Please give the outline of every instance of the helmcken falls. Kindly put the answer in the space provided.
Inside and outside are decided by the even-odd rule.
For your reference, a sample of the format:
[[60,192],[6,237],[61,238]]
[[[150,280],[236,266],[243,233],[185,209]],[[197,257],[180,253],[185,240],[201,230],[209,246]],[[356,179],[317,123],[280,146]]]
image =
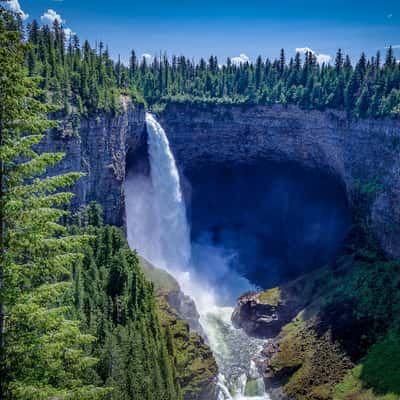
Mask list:
[[[185,201],[182,191],[178,169],[165,132],[153,115],[148,113],[146,117],[148,154],[150,165],[150,175],[128,175],[126,186],[126,202],[128,237],[130,246],[154,265],[168,271],[179,283],[183,292],[194,299],[200,315],[200,322],[218,363],[219,370],[218,385],[218,399],[223,400],[236,399],[266,400],[270,398],[265,390],[263,380],[256,366],[261,354],[264,341],[248,337],[244,332],[233,327],[231,321],[234,298],[252,287],[245,279],[228,270],[226,265],[228,256],[220,249],[201,243],[191,244],[190,227],[187,219]],[[215,276],[200,274],[203,262],[207,262],[208,271],[215,271]],[[230,293],[222,299],[219,293]]]

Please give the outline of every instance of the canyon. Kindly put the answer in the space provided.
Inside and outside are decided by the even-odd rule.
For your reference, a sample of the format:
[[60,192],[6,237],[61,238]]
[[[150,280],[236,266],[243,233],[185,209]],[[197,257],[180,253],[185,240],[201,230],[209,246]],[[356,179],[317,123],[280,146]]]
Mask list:
[[[291,323],[298,313],[313,307],[322,295],[318,287],[329,292],[330,273],[313,272],[315,268],[335,262],[337,255],[350,228],[353,214],[363,212],[387,256],[400,257],[400,214],[397,206],[400,199],[400,166],[398,152],[400,145],[400,122],[393,119],[352,119],[338,111],[306,111],[296,107],[171,103],[156,115],[165,131],[180,180],[190,227],[194,259],[198,247],[204,250],[208,245],[222,250],[228,267],[220,277],[210,259],[201,260],[197,276],[206,275],[213,286],[223,290],[222,280],[231,275],[247,278],[255,287],[266,288],[282,285],[280,289],[257,293],[247,293],[240,297],[232,318],[234,326],[257,338],[274,338],[263,350],[264,361],[258,366],[264,371],[271,399],[285,398],[273,373],[268,380],[269,361],[278,353],[283,326]],[[65,120],[57,130],[50,131],[38,149],[66,152],[65,160],[51,173],[60,173],[79,169],[87,173],[74,188],[73,209],[78,210],[92,201],[98,202],[104,210],[105,222],[129,230],[126,212],[126,183],[129,176],[150,177],[149,145],[144,106],[124,103],[124,109],[117,115],[103,114],[81,119],[79,132],[72,133]],[[211,320],[199,315],[194,304],[176,288],[164,298],[177,317],[189,322],[190,328],[204,336],[203,323],[213,333],[216,325],[227,333],[231,328],[225,317],[234,310],[220,307]],[[225,283],[237,297],[240,293],[236,279]],[[134,202],[141,189],[131,184],[130,199]],[[360,192],[368,199],[367,207],[360,210]],[[234,299],[221,297],[222,305],[231,306]],[[204,392],[214,391],[208,377]],[[233,337],[231,343],[243,343],[246,339]],[[320,325],[313,320],[310,330]],[[351,368],[350,360],[341,370]],[[221,388],[226,384],[219,377]],[[261,345],[256,340],[254,349]],[[346,270],[341,264],[337,270]]]
[[[345,113],[337,111],[306,111],[294,106],[209,105],[205,104],[171,103],[157,116],[165,129],[181,175],[185,192],[190,208],[191,177],[197,177],[199,171],[227,167],[233,175],[243,166],[272,165],[290,165],[318,175],[335,187],[333,192],[341,198],[344,214],[355,205],[357,191],[364,185],[376,185],[371,190],[370,210],[373,229],[387,254],[400,257],[400,212],[397,206],[400,199],[400,122],[393,119],[350,119]],[[146,146],[145,113],[144,106],[127,104],[119,115],[100,114],[80,120],[79,135],[67,134],[63,126],[50,132],[40,147],[41,151],[51,150],[66,152],[66,158],[53,170],[54,174],[79,169],[86,173],[74,189],[76,195],[73,204],[75,209],[94,200],[99,202],[105,211],[105,222],[119,226],[125,226],[124,180],[128,169],[142,160],[142,168],[146,168]]]

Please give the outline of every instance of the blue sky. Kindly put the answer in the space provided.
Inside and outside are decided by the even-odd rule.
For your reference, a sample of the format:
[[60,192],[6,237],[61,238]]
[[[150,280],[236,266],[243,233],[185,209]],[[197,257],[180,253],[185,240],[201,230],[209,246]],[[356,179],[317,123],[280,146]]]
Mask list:
[[277,56],[282,46],[290,56],[295,53],[296,48],[310,48],[318,54],[322,60],[334,55],[339,46],[354,59],[364,50],[369,56],[391,44],[398,47],[396,54],[400,58],[400,0],[334,0],[330,1],[300,0],[244,0],[240,1],[214,0],[140,0],[11,0],[17,8],[18,2],[22,10],[29,15],[28,22],[34,18],[46,21],[57,16],[63,20],[65,26],[78,34],[82,40],[88,38],[91,43],[101,39],[109,46],[112,56],[120,54],[123,60],[128,60],[130,49],[135,49],[139,55],[143,53],[158,54],[165,51],[169,54],[183,54],[197,59],[202,56],[215,55],[222,61],[228,57],[234,57],[244,54],[252,60],[258,55],[273,57]]

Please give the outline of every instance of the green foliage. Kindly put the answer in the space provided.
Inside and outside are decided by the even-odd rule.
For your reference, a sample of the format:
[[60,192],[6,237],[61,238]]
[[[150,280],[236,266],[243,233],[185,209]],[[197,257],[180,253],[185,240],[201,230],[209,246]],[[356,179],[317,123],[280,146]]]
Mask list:
[[82,316],[84,329],[89,334],[97,337],[97,341],[91,345],[91,354],[100,360],[96,368],[97,376],[100,381],[113,387],[113,392],[106,398],[112,400],[134,399],[153,400],[177,400],[181,399],[180,388],[175,377],[176,373],[172,350],[168,343],[166,331],[160,327],[152,285],[145,277],[140,267],[138,256],[130,250],[122,232],[118,228],[101,225],[98,206],[92,203],[83,215],[82,222],[95,224],[84,226],[83,231],[93,238],[84,248],[84,257],[80,271],[76,270],[74,276],[75,283],[80,280],[81,286],[75,284],[73,297],[77,315]]
[[42,94],[37,88],[35,81],[27,77],[22,63],[28,47],[23,43],[16,21],[0,7],[0,214],[0,339],[1,382],[0,395],[8,399],[103,399],[108,391],[88,381],[87,375],[97,361],[85,353],[85,348],[94,338],[79,331],[79,322],[66,318],[68,310],[63,301],[70,287],[68,279],[72,266],[82,258],[80,251],[87,238],[81,235],[70,235],[62,223],[67,214],[66,209],[73,194],[61,190],[68,189],[80,176],[79,172],[45,178],[38,178],[62,158],[64,154],[50,153],[37,153],[33,148],[42,138],[41,132],[56,125],[45,116],[51,109],[36,99]]
[[158,296],[158,307],[160,320],[162,325],[166,330],[169,341],[174,349],[169,353],[174,355],[174,361],[176,368],[176,378],[180,385],[184,399],[206,399],[213,398],[214,380],[218,372],[218,368],[215,360],[209,347],[196,332],[190,332],[187,322],[179,319],[167,303],[163,296]]
[[281,296],[280,289],[276,287],[277,288],[272,288],[262,292],[257,296],[259,301],[273,306],[277,306],[280,302],[281,300]]
[[[87,40],[81,47],[77,36],[67,38],[63,28],[56,19],[51,29],[47,26],[40,27],[36,20],[27,26],[27,40],[30,45],[25,55],[25,63],[30,76],[40,76],[41,100],[57,105],[61,110],[62,116],[67,118],[71,113],[80,114],[96,113],[100,111],[118,113],[121,106],[120,95],[127,91],[129,84],[125,75],[125,71],[121,71],[121,62],[115,63],[110,59],[108,50],[104,48],[104,44],[100,42],[96,49],[92,49]],[[140,97],[134,89],[129,91],[136,100]]]
[[[376,260],[368,261],[359,261],[355,264],[353,274],[347,282],[343,282],[335,295],[343,299],[348,299],[353,305],[353,317],[359,320],[369,320],[369,330],[364,334],[372,337],[370,341],[374,342],[387,332],[389,328],[395,326],[400,328],[400,292],[398,288],[400,284],[400,262]],[[370,253],[366,254],[369,258]]]
[[351,273],[344,279],[338,280],[334,292],[327,298],[327,305],[337,302],[345,302],[351,305],[352,316],[355,320],[367,322],[367,326],[364,330],[364,340],[366,344],[374,344],[394,329],[400,334],[400,275],[400,262],[389,258],[385,255],[371,231],[369,219],[369,199],[376,191],[383,190],[378,181],[360,183],[360,195],[358,199],[359,206],[353,216],[354,222],[349,233],[348,242],[344,249],[353,258]]
[[93,50],[87,41],[81,47],[77,36],[66,39],[62,27],[56,22],[52,28],[39,26],[35,20],[28,27],[28,40],[32,47],[26,55],[25,63],[31,76],[41,76],[42,98],[57,104],[63,108],[64,115],[74,112],[83,113],[95,113],[99,111],[119,112],[121,100],[120,95],[129,95],[133,102],[147,104],[157,112],[170,102],[187,102],[199,104],[294,104],[306,109],[342,109],[357,117],[367,117],[398,116],[400,108],[400,66],[393,56],[393,50],[389,48],[386,62],[381,64],[379,53],[368,61],[363,53],[356,65],[352,67],[349,57],[343,55],[339,48],[334,65],[318,64],[315,54],[307,53],[303,60],[299,53],[288,61],[282,49],[279,59],[273,60],[258,58],[254,64],[248,62],[236,65],[228,58],[225,65],[219,66],[217,58],[212,55],[208,60],[192,61],[183,56],[169,58],[165,55],[156,58],[150,63],[144,58],[140,61],[132,50],[129,66],[124,66],[120,61],[114,62],[110,59],[108,51],[101,42]]
[[314,327],[316,314],[314,312],[312,318],[304,319],[305,315],[300,315],[283,329],[284,334],[279,343],[279,350],[272,359],[270,365],[270,372],[279,375],[286,375],[287,379],[283,383],[283,391],[293,399],[309,400],[330,399],[335,384],[341,380],[352,365],[348,356],[332,338],[331,332],[326,332],[322,335],[318,335]]
[[400,339],[398,333],[394,332],[391,333],[382,340],[372,346],[368,354],[362,362],[363,368],[361,375],[361,379],[364,380],[367,386],[373,387],[376,392],[380,393],[391,392],[400,396]]
[[189,330],[187,322],[180,319],[168,303],[168,297],[177,295],[180,289],[178,284],[174,278],[166,272],[155,267],[141,256],[140,261],[140,265],[145,275],[154,285],[158,307],[157,308],[160,321],[165,330],[167,339],[167,343],[169,351],[173,356],[176,372],[176,379],[180,385],[182,394],[185,399],[206,399],[214,397],[212,393],[214,389],[214,379],[218,372],[216,362],[209,347],[202,339],[198,333]]
[[334,400],[340,400],[352,399],[359,400],[398,400],[400,396],[400,347],[399,336],[394,333],[389,333],[386,337],[371,347],[370,351],[364,359],[354,368],[350,371],[340,383],[336,385],[335,389]]

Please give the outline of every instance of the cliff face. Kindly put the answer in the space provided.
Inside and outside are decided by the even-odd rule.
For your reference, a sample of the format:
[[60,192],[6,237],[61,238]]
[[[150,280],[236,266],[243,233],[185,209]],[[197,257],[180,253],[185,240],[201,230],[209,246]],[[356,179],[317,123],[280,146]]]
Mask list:
[[[186,175],[210,165],[229,165],[231,169],[240,163],[250,165],[261,160],[283,163],[289,162],[334,176],[344,185],[349,201],[353,200],[355,189],[360,182],[376,182],[378,189],[373,195],[371,210],[374,229],[383,247],[390,254],[400,258],[400,156],[400,121],[391,119],[373,120],[349,120],[344,113],[335,111],[305,111],[295,107],[241,106],[170,104],[159,118],[167,134],[181,172]],[[79,136],[69,136],[62,128],[49,133],[39,149],[45,151],[61,151],[66,153],[65,159],[52,173],[82,170],[88,174],[74,188],[76,195],[72,205],[76,208],[95,199],[103,206],[106,222],[123,227],[125,220],[124,183],[126,168],[126,157],[135,158],[135,152],[146,145],[144,106],[129,106],[119,116],[101,115],[81,120]]]
[[56,174],[74,171],[86,172],[86,176],[80,179],[73,189],[76,195],[72,204],[74,210],[78,209],[82,205],[96,200],[103,207],[105,223],[123,227],[125,220],[124,185],[126,165],[126,157],[128,152],[133,153],[146,141],[145,137],[144,106],[133,106],[128,105],[121,115],[114,116],[102,114],[88,118],[81,119],[79,131],[79,135],[67,134],[66,123],[62,124],[59,129],[50,131],[39,147],[39,151],[57,151],[67,153],[63,161],[48,173]]
[[160,118],[182,173],[188,175],[205,166],[228,164],[233,170],[236,164],[251,164],[263,160],[281,163],[289,162],[336,177],[344,185],[350,204],[353,200],[358,185],[369,182],[375,182],[377,189],[374,193],[371,206],[373,227],[384,249],[393,256],[400,256],[400,163],[400,121],[390,119],[372,120],[353,120],[348,118],[345,113],[336,111],[305,111],[295,107],[269,106],[231,106],[215,105],[195,106],[188,104],[171,104],[165,109]]

